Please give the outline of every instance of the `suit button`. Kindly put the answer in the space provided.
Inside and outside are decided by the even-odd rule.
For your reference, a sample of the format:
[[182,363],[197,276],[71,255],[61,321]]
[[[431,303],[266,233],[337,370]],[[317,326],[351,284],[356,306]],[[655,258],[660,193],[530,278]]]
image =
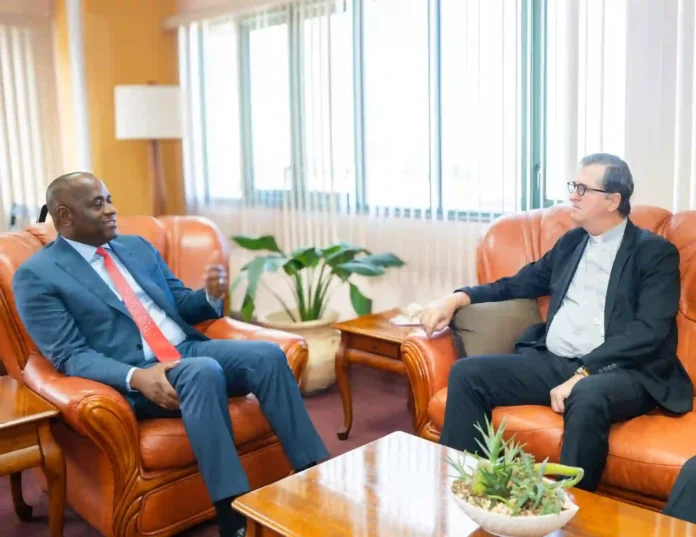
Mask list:
[[143,349],[143,345],[141,344],[137,344],[136,347],[137,350],[141,350]]

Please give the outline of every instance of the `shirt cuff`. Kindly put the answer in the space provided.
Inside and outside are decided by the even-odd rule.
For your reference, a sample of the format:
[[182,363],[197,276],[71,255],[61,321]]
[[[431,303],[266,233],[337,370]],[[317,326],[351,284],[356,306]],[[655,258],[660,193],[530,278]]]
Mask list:
[[136,369],[139,369],[136,367],[132,367],[129,371],[126,378],[126,385],[129,391],[134,392],[138,391],[133,389],[132,389],[130,385],[130,381],[132,376]]
[[206,298],[211,307],[215,310],[218,315],[222,316],[222,309],[224,304],[224,300],[223,298],[215,299],[211,299],[206,291]]

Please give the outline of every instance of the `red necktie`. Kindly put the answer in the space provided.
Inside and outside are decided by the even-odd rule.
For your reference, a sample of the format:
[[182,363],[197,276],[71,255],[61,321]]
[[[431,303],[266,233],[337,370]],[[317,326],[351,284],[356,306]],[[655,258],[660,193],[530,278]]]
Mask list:
[[104,248],[100,247],[95,252],[104,258],[104,265],[111,279],[137,326],[140,332],[158,360],[164,362],[177,360],[181,357],[178,351],[165,336],[149,314],[108,253]]

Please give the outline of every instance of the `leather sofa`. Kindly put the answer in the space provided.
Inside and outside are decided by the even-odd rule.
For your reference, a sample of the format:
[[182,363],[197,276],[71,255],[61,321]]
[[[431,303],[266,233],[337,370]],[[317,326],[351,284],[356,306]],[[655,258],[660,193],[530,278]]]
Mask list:
[[[696,455],[696,412],[677,417],[655,410],[648,415],[615,425],[611,429],[609,454],[599,493],[658,510],[664,505],[680,468],[689,457]],[[537,260],[553,246],[560,236],[573,226],[567,206],[547,209],[504,216],[493,223],[477,247],[477,274],[479,283],[488,283],[514,274],[525,264]],[[414,396],[414,424],[418,435],[437,442],[444,419],[449,370],[459,356],[452,326],[428,339],[421,331],[407,338],[402,344],[402,354]],[[696,382],[696,210],[674,214],[660,208],[639,206],[630,213],[634,223],[667,238],[679,248],[682,291],[677,321],[679,337],[678,353],[692,380]],[[493,414],[493,422],[497,427],[505,416],[507,436],[515,435],[538,460],[548,457],[553,461],[559,461],[564,419],[549,408],[537,406],[498,407]],[[477,319],[476,323],[504,330],[495,317],[496,308],[480,308],[480,315],[489,315],[490,319]],[[538,300],[538,318],[545,319],[548,306],[548,297]],[[477,344],[477,354],[487,354],[486,349]],[[498,332],[493,339],[508,335]]]
[[[173,535],[213,517],[214,509],[196,465],[181,419],[158,419],[139,422],[121,394],[109,386],[81,378],[64,376],[56,371],[48,360],[39,354],[17,315],[11,285],[14,272],[18,265],[55,238],[53,224],[38,224],[22,232],[0,233],[0,354],[9,373],[60,409],[61,415],[51,431],[66,455],[67,503],[103,535],[111,537],[163,537]],[[216,255],[228,258],[227,242],[210,222],[199,217],[177,216],[157,219],[150,217],[128,217],[119,219],[120,233],[142,235],[156,247],[176,275],[189,287],[200,288],[205,265]],[[253,488],[264,486],[290,474],[292,470],[277,439],[263,415],[255,398],[251,395],[230,399],[229,406],[238,452]],[[285,352],[298,383],[308,357],[307,344],[301,337],[258,327],[225,318],[196,327],[211,338],[264,340],[278,343]]]

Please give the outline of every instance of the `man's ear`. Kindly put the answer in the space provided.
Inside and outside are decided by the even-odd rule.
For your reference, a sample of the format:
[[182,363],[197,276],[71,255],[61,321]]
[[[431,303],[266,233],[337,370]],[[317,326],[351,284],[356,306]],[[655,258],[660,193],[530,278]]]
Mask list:
[[610,199],[610,204],[609,208],[612,212],[617,210],[620,205],[621,201],[621,194],[617,193],[613,193],[608,195],[609,201]]
[[54,225],[57,227],[68,227],[72,225],[72,216],[71,212],[66,206],[60,206],[56,208],[54,220]]

